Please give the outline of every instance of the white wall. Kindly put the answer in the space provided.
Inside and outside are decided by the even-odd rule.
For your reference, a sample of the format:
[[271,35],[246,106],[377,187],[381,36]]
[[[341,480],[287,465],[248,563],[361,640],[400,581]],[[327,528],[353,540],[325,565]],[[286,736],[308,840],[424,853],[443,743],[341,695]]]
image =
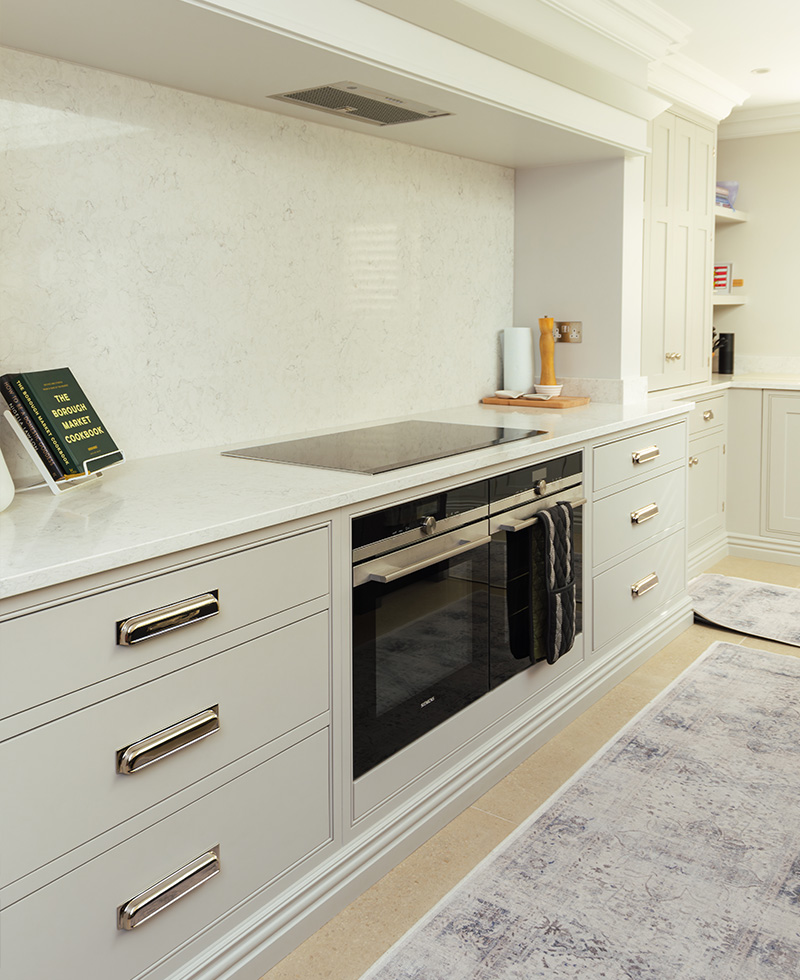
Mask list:
[[555,351],[556,376],[569,393],[588,393],[603,400],[626,400],[625,386],[635,388],[634,399],[646,393],[646,383],[640,378],[642,275],[643,159],[620,159],[516,171],[517,220],[515,238],[515,325],[532,325],[538,337],[538,318],[549,314],[557,320],[582,320],[584,337],[581,345],[557,344]]
[[[7,50],[0,69],[4,119],[9,120],[7,169],[0,187],[0,373],[70,366],[118,442],[132,458],[276,435],[475,402],[499,383],[498,334],[512,323],[514,176],[510,170],[159,87],[128,78]],[[14,442],[4,421],[0,441],[8,457]]]
[[745,279],[742,292],[748,296],[748,304],[741,307],[715,308],[714,323],[717,331],[735,333],[735,372],[800,373],[800,325],[796,297],[800,256],[800,193],[797,186],[800,169],[800,132],[720,141],[718,145],[717,179],[738,180],[740,185],[736,204],[750,215],[749,223],[717,227],[715,257],[717,262],[733,262],[733,277]]

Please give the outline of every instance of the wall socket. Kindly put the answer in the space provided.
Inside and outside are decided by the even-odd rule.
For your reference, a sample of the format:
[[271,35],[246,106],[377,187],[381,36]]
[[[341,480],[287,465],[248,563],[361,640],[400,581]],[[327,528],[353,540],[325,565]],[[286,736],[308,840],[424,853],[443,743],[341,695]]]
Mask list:
[[582,321],[556,321],[554,325],[554,335],[556,342],[571,343],[582,343]]

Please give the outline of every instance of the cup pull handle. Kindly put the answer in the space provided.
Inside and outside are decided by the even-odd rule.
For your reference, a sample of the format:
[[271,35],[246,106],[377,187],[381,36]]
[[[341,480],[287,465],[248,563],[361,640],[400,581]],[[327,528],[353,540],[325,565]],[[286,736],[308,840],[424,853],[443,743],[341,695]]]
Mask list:
[[631,593],[634,598],[641,596],[655,587],[659,584],[658,576],[654,571],[644,578],[631,586]]
[[127,931],[135,929],[193,890],[206,882],[220,872],[220,846],[217,844],[199,857],[128,901],[118,908],[118,929]]
[[218,614],[220,610],[218,590],[210,592],[184,600],[180,602],[131,617],[118,623],[118,645],[132,645],[173,630],[187,626]]
[[645,449],[632,452],[632,460],[633,464],[639,464],[656,459],[661,454],[658,446],[654,445]]
[[654,502],[635,511],[630,514],[631,523],[635,525],[641,524],[653,518],[658,515],[659,511],[658,504]]
[[131,774],[165,758],[170,755],[199,741],[220,729],[219,705],[215,705],[176,724],[129,745],[117,752],[117,772],[121,774]]

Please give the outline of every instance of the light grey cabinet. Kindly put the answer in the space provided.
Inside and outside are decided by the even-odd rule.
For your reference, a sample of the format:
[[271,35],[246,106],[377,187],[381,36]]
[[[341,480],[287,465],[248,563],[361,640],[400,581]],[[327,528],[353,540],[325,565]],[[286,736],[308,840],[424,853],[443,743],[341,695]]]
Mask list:
[[800,392],[780,391],[769,391],[764,393],[764,426],[763,441],[765,450],[763,481],[765,508],[763,529],[765,534],[800,538]]
[[645,165],[644,260],[642,326],[642,374],[647,376],[650,390],[660,390],[704,381],[710,378],[713,244],[714,234],[715,129],[668,111],[658,116],[650,125],[650,144],[652,152]]
[[0,833],[6,842],[0,887],[3,975],[26,980],[57,974],[67,980],[96,976],[127,980],[167,961],[176,968],[182,966],[193,943],[206,943],[205,930],[245,902],[273,900],[293,874],[299,879],[333,840],[331,711],[330,530],[325,525],[307,531],[239,545],[199,559],[170,556],[162,572],[101,586],[73,599],[68,587],[62,599],[0,615],[0,663],[9,679],[0,714],[0,762],[4,791]]
[[659,610],[684,591],[686,584],[686,423],[680,422],[649,430],[595,447],[593,454],[593,534],[592,623],[594,651],[601,651],[613,642],[620,643],[629,632],[659,616]]
[[727,400],[727,394],[723,392],[705,397],[697,398],[689,419],[688,502],[688,539],[690,572],[694,573],[724,556],[727,550],[725,529],[726,525]]

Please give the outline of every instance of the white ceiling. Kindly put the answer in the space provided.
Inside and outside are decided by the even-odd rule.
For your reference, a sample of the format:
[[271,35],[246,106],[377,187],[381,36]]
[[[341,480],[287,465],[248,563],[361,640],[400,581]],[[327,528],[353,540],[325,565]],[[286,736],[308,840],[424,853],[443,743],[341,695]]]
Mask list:
[[[656,0],[656,4],[692,29],[680,52],[718,75],[751,93],[744,105],[745,109],[800,102],[800,4],[795,0]],[[753,74],[753,69],[770,68],[769,74]]]

